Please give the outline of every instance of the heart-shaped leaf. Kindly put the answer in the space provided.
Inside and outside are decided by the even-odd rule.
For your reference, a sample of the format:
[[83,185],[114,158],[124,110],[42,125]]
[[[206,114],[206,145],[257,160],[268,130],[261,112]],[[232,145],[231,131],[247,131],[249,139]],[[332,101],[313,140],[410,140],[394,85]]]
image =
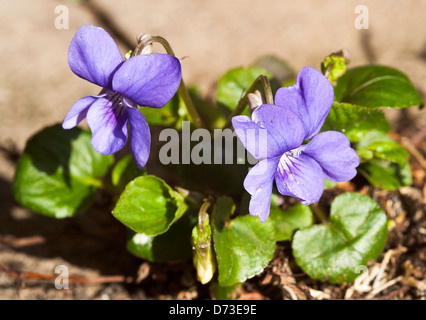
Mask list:
[[261,223],[258,218],[247,215],[238,217],[232,220],[229,220],[235,209],[232,199],[227,197],[222,197],[217,200],[213,210],[214,246],[216,252],[218,264],[219,278],[218,276],[219,285],[223,287],[231,286],[244,281],[263,271],[273,256],[275,248],[275,234],[274,229],[271,224]]
[[156,177],[147,175],[139,177],[128,184],[119,199],[113,211],[113,215],[124,224],[131,229],[138,233],[142,233],[146,235],[153,236],[166,232],[174,222],[178,220],[185,212],[187,208],[185,201],[182,195],[174,191],[162,180]]
[[322,280],[328,280],[332,283],[352,282],[358,275],[359,266],[366,265],[369,260],[374,259],[382,252],[387,239],[387,216],[377,203],[367,196],[356,193],[346,193],[336,197],[331,206],[330,225],[316,225],[297,231],[292,244],[294,256],[298,265],[312,278]]
[[22,156],[17,165],[13,188],[13,193],[17,201],[34,211],[50,217],[61,218],[70,217],[88,208],[93,202],[97,188],[102,186],[101,178],[106,175],[113,162],[113,157],[99,154],[91,146],[91,134],[87,131],[77,128],[65,130],[58,124],[42,130],[29,139]]
[[424,104],[422,97],[405,74],[395,69],[386,66],[375,65],[371,66],[364,66],[351,69],[347,71],[345,75],[338,79],[335,88],[335,97],[337,101],[351,103],[351,104],[373,108],[384,107],[395,107],[402,108]]

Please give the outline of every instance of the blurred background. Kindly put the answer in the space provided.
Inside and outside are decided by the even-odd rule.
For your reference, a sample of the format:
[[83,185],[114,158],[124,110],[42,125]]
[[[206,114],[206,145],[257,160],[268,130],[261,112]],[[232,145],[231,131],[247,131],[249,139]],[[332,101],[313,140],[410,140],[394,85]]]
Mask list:
[[[141,1],[121,0],[59,1],[1,0],[0,5],[0,151],[0,235],[4,237],[0,249],[0,264],[11,263],[22,269],[51,273],[55,265],[66,262],[75,273],[94,275],[104,272],[123,272],[118,267],[106,270],[99,270],[100,262],[81,263],[86,255],[95,260],[104,258],[95,254],[99,244],[93,244],[93,250],[82,254],[82,249],[90,246],[87,239],[80,239],[69,245],[73,251],[64,257],[59,249],[35,248],[41,243],[30,243],[31,250],[18,244],[4,246],[5,241],[15,241],[15,237],[32,237],[43,231],[54,236],[80,228],[89,228],[94,221],[74,222],[54,221],[35,215],[13,202],[10,191],[16,159],[30,136],[43,127],[62,121],[68,110],[76,100],[86,95],[98,93],[98,88],[74,75],[67,65],[67,50],[72,37],[82,25],[91,24],[104,27],[118,43],[123,53],[135,46],[137,34],[142,32],[165,37],[170,42],[178,58],[187,57],[182,61],[184,81],[189,84],[196,84],[204,97],[213,99],[217,79],[230,68],[251,64],[262,55],[272,54],[288,61],[296,71],[307,65],[319,69],[323,57],[342,48],[348,50],[352,66],[367,64],[380,64],[392,66],[407,74],[424,98],[426,90],[426,1],[418,0],[357,0],[290,1],[284,0],[250,1],[246,0],[175,0]],[[425,109],[414,107],[407,110],[387,110],[386,114],[400,134],[405,134],[403,126],[410,126],[411,132],[419,142],[425,139],[426,117]],[[369,14],[368,29],[358,30],[354,24],[356,17],[355,8],[359,5],[366,5]],[[8,277],[0,273],[0,298],[16,298],[16,291]],[[61,5],[68,7],[69,29],[56,29],[55,20],[60,15],[54,9]],[[22,291],[21,297],[55,298],[58,292],[36,287],[34,292]],[[82,293],[82,297],[94,297],[104,294],[96,286]],[[134,261],[126,255],[124,259]]]

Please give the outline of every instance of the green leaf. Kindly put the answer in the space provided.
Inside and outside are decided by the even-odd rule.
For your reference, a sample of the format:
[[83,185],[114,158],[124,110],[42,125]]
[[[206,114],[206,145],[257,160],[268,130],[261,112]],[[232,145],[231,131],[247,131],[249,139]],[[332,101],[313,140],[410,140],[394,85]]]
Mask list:
[[145,170],[139,170],[136,165],[133,159],[132,155],[128,154],[119,161],[117,163],[114,167],[111,174],[111,178],[113,186],[117,187],[122,191],[128,183],[136,178],[145,174]]
[[345,193],[335,198],[331,206],[330,225],[316,225],[297,231],[292,244],[294,256],[297,264],[312,278],[322,280],[328,280],[332,283],[352,282],[358,275],[357,271],[360,266],[366,265],[369,260],[377,258],[384,248],[387,238],[387,216],[377,203],[367,196],[356,193]]
[[235,210],[235,205],[232,199],[233,198],[223,196],[223,197],[218,198],[215,203],[212,216],[212,223],[214,227],[214,233],[217,229],[217,231],[221,232],[227,222],[229,221]]
[[184,198],[178,193],[174,191],[162,180],[156,177],[147,175],[137,178],[128,184],[119,199],[113,211],[113,215],[120,221],[135,232],[153,236],[166,232],[174,222],[178,220],[183,215],[187,208]]
[[367,147],[373,143],[378,141],[382,142],[396,142],[389,135],[381,131],[372,129],[374,130],[369,131],[358,143],[357,145],[357,149],[367,148]]
[[358,149],[356,151],[359,157],[361,162],[365,162],[370,160],[374,158],[374,153],[372,151],[365,149]]
[[363,162],[359,167],[359,170],[373,186],[385,189],[394,190],[412,183],[411,178],[411,170],[407,160],[409,153],[394,140],[386,134],[376,130],[372,130],[365,135],[358,143],[356,150]]
[[274,229],[275,233],[275,241],[286,241],[291,239],[295,230],[312,225],[313,221],[312,213],[309,207],[301,204],[297,204],[290,209],[285,211],[278,208],[271,208],[270,215],[266,223],[271,224]]
[[338,183],[339,182],[330,181],[332,180],[325,179],[325,184],[324,189],[330,189],[335,187]]
[[99,154],[91,147],[91,134],[87,131],[77,128],[66,130],[59,124],[44,129],[37,133],[29,139],[22,156],[17,165],[13,188],[13,193],[17,201],[34,211],[50,217],[61,218],[70,217],[88,208],[93,202],[97,188],[102,186],[101,178],[106,175],[113,162],[113,157]]
[[381,141],[376,141],[369,145],[366,149],[373,151],[375,157],[380,159],[387,160],[393,162],[398,163],[401,167],[404,166],[409,155],[409,153],[402,147],[395,142]]
[[[360,156],[364,156],[368,159],[372,157],[377,159],[388,160],[397,164],[402,167],[404,166],[409,156],[408,152],[394,140],[385,133],[376,130],[372,130],[365,135],[359,142],[357,146],[357,151]],[[370,154],[367,152],[370,151]]]
[[139,233],[134,233],[128,241],[127,244],[127,250],[134,255],[141,258],[147,259],[148,261],[162,263],[169,261],[182,260],[189,260],[192,256],[192,251],[190,239],[191,230],[196,220],[191,220],[188,215],[186,215],[173,224],[167,232],[157,236],[150,236]]
[[347,103],[340,103],[334,102],[321,130],[322,131],[339,131],[345,134],[351,142],[357,142],[368,132],[373,129],[385,132],[390,131],[390,125],[387,121],[382,111],[359,106],[352,105]]
[[244,281],[263,271],[273,256],[275,248],[275,233],[271,224],[261,223],[258,218],[247,215],[238,217],[232,220],[228,220],[233,213],[235,209],[232,199],[225,197],[221,197],[217,201],[213,210],[214,241],[214,245],[217,256],[219,274],[218,279],[219,285],[223,287],[231,286]]
[[405,74],[395,69],[384,66],[375,65],[373,66],[364,66],[351,69],[347,71],[345,75],[338,79],[335,88],[335,97],[337,101],[350,103],[356,105],[373,108],[384,107],[395,107],[402,108],[424,104],[422,97]]
[[145,117],[147,121],[150,125],[168,127],[174,127],[179,126],[182,120],[189,120],[186,116],[186,111],[185,106],[183,102],[180,98],[178,94],[175,95],[165,106],[161,108],[141,107],[140,110]]
[[390,190],[395,190],[401,188],[399,187],[408,186],[412,184],[411,170],[408,160],[402,168],[397,163],[393,163],[388,161],[373,159],[369,161],[360,165],[358,170],[363,174],[373,187],[385,189]]
[[231,70],[221,77],[218,83],[217,92],[217,101],[228,109],[228,114],[224,116],[228,116],[229,112],[235,109],[239,101],[245,93],[250,87],[259,75],[264,75],[271,78],[271,74],[263,68],[253,66],[251,67],[239,67]]

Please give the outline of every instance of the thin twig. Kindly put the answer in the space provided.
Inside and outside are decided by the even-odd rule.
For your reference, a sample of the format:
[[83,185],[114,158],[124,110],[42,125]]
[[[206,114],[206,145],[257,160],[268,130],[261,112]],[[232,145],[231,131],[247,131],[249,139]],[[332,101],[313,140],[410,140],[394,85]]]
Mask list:
[[[67,280],[68,283],[91,284],[116,283],[131,283],[135,280],[131,277],[127,277],[122,275],[118,275],[114,276],[102,276],[90,278],[77,276],[69,276]],[[58,275],[43,274],[35,273],[23,272],[5,267],[7,266],[0,265],[0,273],[5,273],[9,275],[18,279],[29,279],[45,281],[53,281],[57,279]]]
[[327,217],[327,216],[319,206],[311,204],[312,205],[309,205],[310,208],[314,214],[320,221],[322,224],[326,225],[330,225],[330,223]]
[[5,235],[7,236],[0,236],[0,245],[2,245],[11,248],[19,248],[36,245],[43,244],[47,241],[45,238],[41,236],[34,236],[23,238],[14,238],[16,237]]

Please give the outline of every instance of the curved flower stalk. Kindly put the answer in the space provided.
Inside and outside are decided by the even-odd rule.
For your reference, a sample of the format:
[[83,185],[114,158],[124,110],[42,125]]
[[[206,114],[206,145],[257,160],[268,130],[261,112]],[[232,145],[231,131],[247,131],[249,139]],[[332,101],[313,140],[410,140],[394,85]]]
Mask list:
[[[275,105],[263,104],[254,110],[251,118],[242,115],[233,117],[232,123],[236,133],[248,151],[257,159],[261,160],[249,172],[244,181],[244,187],[251,195],[249,210],[251,215],[258,216],[262,222],[266,221],[269,215],[273,184],[274,179],[278,190],[281,194],[295,197],[303,204],[307,205],[317,202],[320,198],[324,189],[324,179],[340,182],[352,179],[356,174],[356,168],[359,164],[359,158],[356,152],[351,148],[348,138],[342,133],[335,131],[329,131],[318,134],[332,106],[334,96],[332,84],[318,71],[309,67],[305,67],[299,72],[295,86],[280,88],[275,94]],[[302,145],[303,141],[312,139],[308,144]]]
[[131,151],[138,168],[143,168],[148,160],[151,140],[149,127],[145,118],[137,108],[137,105],[158,108],[162,107],[175,95],[181,80],[181,68],[180,61],[171,55],[154,53],[147,55],[139,55],[132,57],[125,61],[116,44],[109,34],[103,28],[87,25],[80,28],[72,39],[69,49],[68,60],[71,70],[78,76],[103,88],[98,95],[87,96],[78,100],[72,107],[63,121],[63,128],[68,129],[72,128],[85,118],[92,132],[91,144],[97,152],[107,155],[117,152],[126,144],[128,137],[128,125],[130,125],[131,133]]

